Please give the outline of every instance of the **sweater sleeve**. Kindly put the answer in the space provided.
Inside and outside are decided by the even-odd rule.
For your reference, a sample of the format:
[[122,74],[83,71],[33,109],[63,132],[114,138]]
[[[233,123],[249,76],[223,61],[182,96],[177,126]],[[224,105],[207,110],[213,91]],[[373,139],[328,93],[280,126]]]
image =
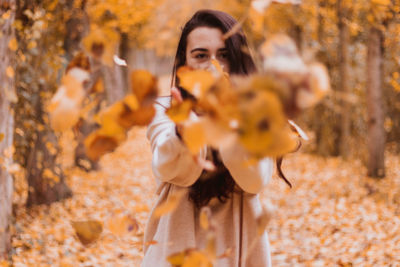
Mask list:
[[260,160],[255,164],[252,164],[247,162],[250,158],[248,153],[240,144],[236,143],[236,144],[229,147],[225,147],[220,149],[221,158],[224,164],[227,168],[231,174],[236,183],[245,191],[249,193],[256,194],[262,191],[262,190],[266,185],[269,181],[272,175],[274,166],[273,163],[273,159],[267,157]]
[[[155,105],[156,113],[152,121],[149,125],[147,131],[147,137],[150,142],[152,153],[152,169],[155,177],[162,182],[167,182],[186,187],[191,185],[195,182],[202,172],[202,168],[194,161],[193,157],[188,149],[176,135],[174,122],[169,119],[165,112],[166,108],[170,106],[170,98],[158,98]],[[200,151],[200,157],[205,158],[206,154],[206,150],[205,148]],[[191,117],[196,120],[196,115],[192,112]]]

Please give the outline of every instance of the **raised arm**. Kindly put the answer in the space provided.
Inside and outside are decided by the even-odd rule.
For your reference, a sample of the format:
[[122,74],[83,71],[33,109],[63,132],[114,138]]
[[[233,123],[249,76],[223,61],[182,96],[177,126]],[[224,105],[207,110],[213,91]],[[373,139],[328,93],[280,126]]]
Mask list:
[[[182,186],[189,186],[193,184],[201,174],[202,169],[194,160],[190,152],[177,136],[175,130],[175,125],[173,121],[171,121],[165,113],[166,108],[170,106],[170,99],[165,97],[161,98],[158,98],[155,105],[156,110],[156,114],[152,122],[149,124],[147,132],[147,137],[150,142],[153,156],[152,159],[152,169],[156,178],[163,182],[167,182]],[[202,149],[200,153],[200,157],[205,158],[206,154],[206,149]],[[196,116],[193,112],[190,116]]]
[[227,168],[231,174],[236,183],[245,191],[249,193],[256,194],[260,192],[265,186],[269,181],[272,175],[274,166],[273,163],[274,162],[272,158],[264,158],[260,160],[256,163],[252,164],[248,162],[249,158],[247,151],[239,144],[236,144],[229,147],[220,149],[221,158],[224,164]]

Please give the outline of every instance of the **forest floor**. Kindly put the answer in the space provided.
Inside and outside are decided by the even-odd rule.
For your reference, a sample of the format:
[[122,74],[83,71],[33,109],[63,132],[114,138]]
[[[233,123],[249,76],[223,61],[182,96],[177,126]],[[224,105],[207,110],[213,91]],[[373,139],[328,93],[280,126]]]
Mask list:
[[[282,167],[294,186],[290,190],[283,181],[275,177],[263,192],[261,198],[264,202],[268,197],[277,209],[267,229],[271,245],[273,266],[400,266],[400,156],[387,155],[387,179],[377,180],[365,177],[366,171],[361,162],[356,160],[344,161],[338,158],[327,159],[303,153],[296,153],[286,157]],[[151,154],[144,129],[134,129],[129,134],[128,140],[114,152],[103,157],[100,162],[100,170],[87,173],[71,165],[71,142],[67,140],[64,145],[64,164],[69,184],[74,193],[72,198],[47,206],[38,206],[28,210],[24,206],[27,188],[21,176],[15,180],[16,189],[14,204],[16,215],[13,240],[13,266],[141,266],[143,232],[148,215],[155,198],[155,184],[151,171]],[[99,238],[94,242],[84,246],[77,237],[71,221],[97,220],[103,223],[104,228]],[[138,227],[131,227],[129,231],[115,231],[115,224],[127,224],[126,217],[131,224],[138,223]]]

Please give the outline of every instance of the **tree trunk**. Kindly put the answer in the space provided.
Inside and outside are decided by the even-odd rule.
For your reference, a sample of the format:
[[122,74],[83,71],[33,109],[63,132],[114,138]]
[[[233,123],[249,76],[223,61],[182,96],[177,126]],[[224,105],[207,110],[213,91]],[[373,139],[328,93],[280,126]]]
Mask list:
[[369,32],[368,41],[367,66],[367,109],[368,119],[367,123],[368,127],[367,140],[368,152],[369,156],[368,161],[368,176],[375,177],[385,177],[384,160],[385,137],[384,124],[384,114],[382,102],[382,44],[383,36],[381,30],[373,26],[372,25]]
[[12,155],[6,155],[10,153],[5,153],[5,150],[11,147],[13,142],[13,129],[14,121],[12,111],[10,107],[10,96],[15,95],[14,82],[14,78],[6,76],[6,71],[7,67],[12,66],[12,60],[11,56],[13,53],[9,50],[8,46],[11,39],[14,38],[14,33],[12,29],[12,25],[15,15],[15,1],[2,1],[0,8],[0,17],[7,11],[11,12],[9,18],[4,20],[1,26],[0,51],[0,82],[1,86],[0,93],[0,261],[7,258],[11,248],[10,235],[10,226],[12,214],[12,203],[13,181],[12,177],[5,167],[6,164],[10,164],[12,161]]
[[[348,15],[349,10],[343,0],[338,0],[337,7],[339,38],[338,56],[339,58],[339,78],[338,89],[342,94],[344,96],[348,94],[350,89],[349,84],[349,53],[348,49],[349,41],[349,29],[347,24],[345,20],[350,17]],[[350,126],[350,108],[349,104],[343,96],[339,102],[341,107],[340,122],[340,129],[339,152],[342,157],[347,158],[349,150]]]
[[34,145],[30,149],[27,164],[27,178],[29,187],[27,205],[28,207],[39,204],[49,204],[72,196],[72,192],[65,183],[65,178],[62,170],[60,164],[57,163],[57,156],[59,152],[57,137],[47,125],[42,124],[44,114],[40,96],[36,96],[36,114],[39,119],[39,123],[34,136]]

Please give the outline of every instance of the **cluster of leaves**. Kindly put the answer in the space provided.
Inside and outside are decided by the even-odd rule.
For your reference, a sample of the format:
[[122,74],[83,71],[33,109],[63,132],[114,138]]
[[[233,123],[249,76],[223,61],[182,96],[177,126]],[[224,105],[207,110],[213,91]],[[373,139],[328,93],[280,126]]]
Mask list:
[[[174,103],[167,113],[173,121],[182,125],[182,139],[194,155],[204,146],[209,145],[217,148],[238,141],[254,158],[277,157],[295,150],[297,143],[297,135],[293,132],[288,120],[306,108],[311,107],[321,99],[330,89],[329,77],[324,66],[314,62],[306,64],[301,58],[294,43],[289,37],[282,35],[277,35],[267,40],[260,48],[263,59],[263,71],[257,74],[246,77],[232,77],[228,80],[228,75],[223,72],[217,61],[213,61],[214,71],[202,70],[191,70],[186,67],[180,68],[177,73],[182,88],[188,92],[191,97],[180,103]],[[191,109],[202,116],[194,121],[190,115]]]

